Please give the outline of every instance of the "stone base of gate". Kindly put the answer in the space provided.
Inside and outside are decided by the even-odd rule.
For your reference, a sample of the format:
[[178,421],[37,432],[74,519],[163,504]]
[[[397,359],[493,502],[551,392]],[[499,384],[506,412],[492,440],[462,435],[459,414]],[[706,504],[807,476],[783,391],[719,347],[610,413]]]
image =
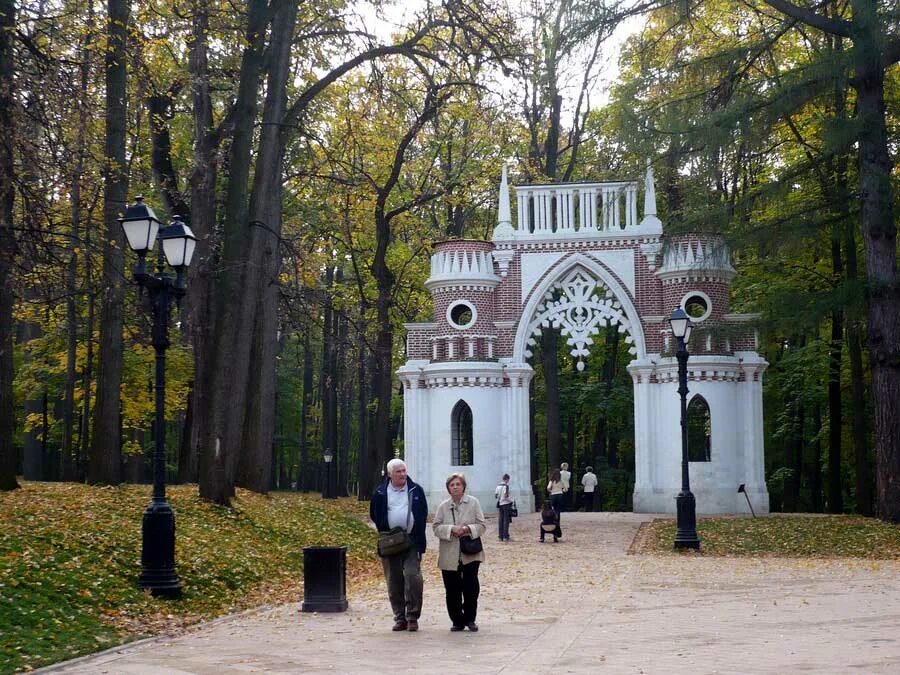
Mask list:
[[[769,496],[765,486],[745,486],[746,494],[737,492],[738,484],[733,488],[704,488],[692,489],[696,502],[696,513],[706,515],[725,514],[730,515],[751,514],[747,501],[748,496],[756,515],[769,514]],[[638,513],[659,513],[676,514],[676,496],[680,490],[679,486],[666,490],[645,490],[635,489],[633,496],[633,512]]]

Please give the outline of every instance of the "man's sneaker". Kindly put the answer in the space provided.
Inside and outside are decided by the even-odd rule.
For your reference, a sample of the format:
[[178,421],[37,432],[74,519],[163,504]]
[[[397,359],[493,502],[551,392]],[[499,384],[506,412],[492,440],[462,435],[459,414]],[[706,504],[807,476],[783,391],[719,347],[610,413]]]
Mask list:
[[396,632],[402,631],[406,631],[408,627],[407,621],[403,620],[397,620],[394,624],[392,630]]
[[457,632],[464,631],[466,626],[452,625],[450,629],[451,632]]
[[467,628],[472,632],[476,632],[479,630],[478,626],[475,622],[471,622],[467,624]]
[[406,628],[408,632],[417,632],[418,630],[418,625],[417,620],[408,620]]

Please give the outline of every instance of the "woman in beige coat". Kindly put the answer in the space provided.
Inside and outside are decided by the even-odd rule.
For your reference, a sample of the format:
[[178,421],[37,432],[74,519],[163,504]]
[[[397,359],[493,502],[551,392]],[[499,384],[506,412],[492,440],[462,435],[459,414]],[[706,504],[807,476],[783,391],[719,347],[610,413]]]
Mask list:
[[486,529],[483,511],[477,498],[465,494],[466,480],[462,473],[452,473],[445,483],[451,497],[439,505],[433,520],[433,531],[439,541],[438,565],[441,570],[446,594],[446,606],[452,623],[451,631],[462,631],[465,627],[474,632],[478,630],[476,621],[478,596],[480,591],[478,576],[479,567],[485,558],[483,551],[473,554],[461,553],[459,539],[467,535],[474,539],[482,537]]

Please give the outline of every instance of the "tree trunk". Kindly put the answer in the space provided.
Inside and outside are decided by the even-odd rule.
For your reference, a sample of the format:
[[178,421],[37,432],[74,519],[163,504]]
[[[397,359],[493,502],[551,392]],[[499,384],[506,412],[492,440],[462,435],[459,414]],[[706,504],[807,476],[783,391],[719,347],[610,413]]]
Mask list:
[[11,490],[19,487],[16,477],[18,466],[18,455],[14,444],[15,422],[13,386],[14,371],[13,354],[13,320],[14,296],[11,275],[17,247],[14,233],[13,212],[15,191],[14,158],[14,136],[13,115],[15,103],[13,90],[14,82],[14,45],[16,3],[12,0],[0,0],[0,128],[4,129],[0,143],[0,490]]
[[803,460],[805,411],[802,404],[799,400],[795,400],[792,407],[791,428],[785,440],[785,463],[790,472],[785,481],[783,509],[786,512],[797,512],[799,507]]
[[365,323],[363,319],[365,315],[365,308],[361,306],[360,311],[359,331],[357,338],[357,381],[358,385],[357,396],[357,419],[359,439],[357,461],[357,475],[358,481],[357,496],[360,501],[368,500],[371,495],[368,478],[371,472],[370,464],[368,427],[369,423],[368,407],[369,395],[367,388],[367,357],[369,353],[366,343],[364,329]]
[[334,276],[334,270],[333,261],[326,266],[324,283],[322,339],[323,351],[321,376],[322,396],[322,447],[323,457],[326,452],[333,454],[336,447],[337,425],[337,400],[335,388],[335,315],[332,299]]
[[95,290],[93,284],[91,247],[91,234],[93,223],[90,217],[85,232],[85,260],[86,292],[88,304],[86,331],[86,351],[85,366],[82,373],[82,407],[80,419],[80,426],[79,449],[76,459],[76,480],[81,481],[86,478],[86,466],[90,445],[91,396],[94,367],[94,342],[95,306]]
[[[78,267],[78,250],[80,241],[80,224],[82,207],[81,184],[84,175],[86,129],[88,122],[88,95],[91,67],[91,43],[95,36],[92,31],[86,30],[82,39],[80,70],[80,87],[79,116],[75,152],[75,166],[72,176],[71,205],[70,246],[66,285],[66,373],[64,387],[62,416],[63,420],[61,456],[61,478],[65,481],[76,480],[76,451],[74,445],[76,367],[78,333],[78,320],[76,303]],[[87,6],[88,26],[93,25],[93,2],[89,0]]]
[[890,179],[892,166],[887,144],[886,112],[884,96],[885,61],[878,29],[879,22],[874,1],[852,0],[855,79],[857,94],[857,116],[856,127],[859,131],[859,179],[860,211],[867,266],[868,312],[867,334],[873,393],[876,470],[876,499],[878,516],[887,522],[900,523],[900,435],[896,431],[896,422],[900,417],[900,283],[897,266],[897,228],[893,212],[893,197]]
[[250,295],[257,290],[255,280],[248,278],[249,248],[248,186],[250,182],[251,153],[256,125],[268,10],[266,0],[250,0],[248,10],[248,24],[235,105],[223,228],[222,272],[214,282],[214,326],[208,350],[209,362],[201,368],[206,380],[201,384],[206,395],[198,399],[199,445],[199,485],[201,497],[226,506],[234,494],[235,476],[243,433],[245,411],[250,374],[249,364],[257,298]]
[[[831,337],[829,345],[828,390],[829,432],[828,467],[828,495],[829,513],[843,513],[842,482],[842,402],[841,379],[843,336],[843,311],[836,309],[831,312]],[[833,234],[831,247],[833,270],[837,278],[843,275],[843,266],[841,258],[839,230],[844,223],[837,223]]]
[[336,495],[341,496],[348,496],[348,489],[350,474],[350,431],[352,416],[350,409],[350,400],[352,391],[351,378],[347,376],[347,362],[349,323],[345,311],[341,310],[338,314],[337,343],[338,347],[337,365],[335,370],[340,398],[340,402],[338,408],[340,415],[339,433],[336,456],[340,458],[336,473],[337,478]]
[[308,418],[313,385],[313,366],[312,351],[310,347],[309,332],[308,328],[304,330],[303,343],[303,383],[301,405],[299,446],[300,452],[300,460],[299,475],[297,481],[298,489],[305,492],[311,490],[311,483],[308,442],[307,436],[308,432]]
[[541,353],[545,387],[546,405],[547,458],[551,469],[559,469],[560,459],[560,453],[562,442],[561,431],[559,385],[557,357],[558,345],[558,333],[556,329],[549,327],[543,330],[541,338]]
[[129,4],[124,0],[108,0],[108,44],[105,57],[106,101],[106,132],[103,217],[106,234],[103,249],[103,284],[101,306],[99,359],[91,450],[88,467],[88,482],[117,485],[121,480],[121,442],[119,426],[120,393],[122,377],[123,341],[123,312],[125,295],[123,254],[125,239],[117,219],[125,209],[127,188],[126,139],[127,124],[126,83],[126,45],[129,17]]
[[249,369],[247,407],[242,430],[242,440],[239,457],[241,485],[259,493],[266,493],[270,484],[271,466],[271,448],[274,443],[276,362],[278,350],[278,277],[280,266],[280,252],[282,193],[282,166],[285,149],[285,136],[280,123],[285,117],[291,45],[298,8],[297,0],[287,0],[277,5],[274,12],[270,45],[267,56],[269,67],[266,85],[266,93],[250,205],[249,247],[247,251],[247,263],[244,267],[240,317],[253,317],[251,359],[246,362],[237,361],[237,367]]
[[194,261],[187,271],[186,280],[187,291],[182,305],[184,321],[183,334],[188,336],[193,347],[194,377],[188,405],[189,416],[183,432],[180,477],[185,482],[198,482],[200,430],[203,425],[202,416],[209,409],[206,402],[207,368],[210,360],[211,328],[214,324],[211,301],[214,259],[213,245],[216,217],[216,199],[215,188],[219,169],[217,155],[218,142],[214,134],[208,58],[208,0],[194,0],[192,8],[192,23],[189,59],[193,110],[194,145],[193,170],[190,176],[191,201],[190,206],[190,225],[197,239]]

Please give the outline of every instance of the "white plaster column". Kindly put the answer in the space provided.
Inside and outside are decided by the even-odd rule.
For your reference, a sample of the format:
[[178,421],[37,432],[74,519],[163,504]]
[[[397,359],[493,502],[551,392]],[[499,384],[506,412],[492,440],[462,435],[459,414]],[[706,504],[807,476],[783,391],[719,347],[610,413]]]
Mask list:
[[627,368],[633,379],[634,391],[635,466],[635,492],[652,492],[655,481],[652,470],[654,450],[653,399],[653,392],[656,385],[650,385],[650,379],[654,366],[649,356],[648,358],[632,361]]
[[426,442],[428,422],[424,398],[428,391],[420,387],[423,366],[428,364],[428,361],[409,360],[397,371],[403,386],[404,402],[404,458],[413,477],[426,475],[428,460],[428,455]]
[[504,369],[510,385],[506,388],[509,416],[503,423],[507,425],[509,444],[505,451],[514,488],[514,496],[520,509],[529,512],[534,509],[533,496],[530,483],[530,448],[529,385],[534,373],[530,365],[526,363],[508,363]]

